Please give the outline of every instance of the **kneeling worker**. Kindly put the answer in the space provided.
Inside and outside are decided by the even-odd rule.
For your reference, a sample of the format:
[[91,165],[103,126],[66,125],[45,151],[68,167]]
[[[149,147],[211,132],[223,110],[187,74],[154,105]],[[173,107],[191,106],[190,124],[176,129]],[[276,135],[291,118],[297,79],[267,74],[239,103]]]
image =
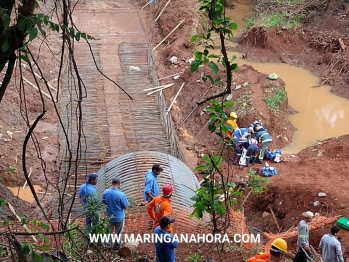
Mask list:
[[250,258],[245,262],[279,262],[283,260],[284,256],[287,252],[287,242],[280,238],[276,238],[272,243],[272,245],[269,252],[263,253],[258,254],[251,258]]

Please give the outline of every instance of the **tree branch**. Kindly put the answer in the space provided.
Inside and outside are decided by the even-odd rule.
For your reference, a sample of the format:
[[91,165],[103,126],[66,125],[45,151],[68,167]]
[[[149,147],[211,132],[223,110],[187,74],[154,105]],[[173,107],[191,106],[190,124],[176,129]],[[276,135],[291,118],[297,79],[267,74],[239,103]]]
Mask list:
[[16,55],[13,53],[10,57],[9,62],[8,60],[8,65],[5,76],[3,80],[3,82],[0,87],[0,104],[5,93],[7,87],[12,77],[12,75],[14,68],[16,59]]
[[228,89],[225,90],[225,91],[216,95],[214,95],[205,99],[205,100],[198,102],[196,103],[199,105],[201,105],[212,99],[223,96],[226,94],[228,94]]
[[16,232],[4,233],[7,235],[22,235],[26,236],[37,235],[58,235],[63,234],[68,232],[73,231],[79,228],[78,226],[77,226],[73,228],[60,231],[46,232]]

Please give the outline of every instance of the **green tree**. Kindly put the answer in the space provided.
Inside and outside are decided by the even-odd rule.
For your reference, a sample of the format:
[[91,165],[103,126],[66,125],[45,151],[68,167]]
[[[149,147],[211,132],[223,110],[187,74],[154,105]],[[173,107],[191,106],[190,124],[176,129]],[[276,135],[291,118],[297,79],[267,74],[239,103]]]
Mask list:
[[[222,93],[209,97],[202,101],[198,102],[198,104],[202,104],[212,99],[223,96],[227,94],[231,94],[232,75],[231,71],[237,69],[237,64],[233,63],[235,56],[230,59],[229,60],[225,45],[225,41],[226,37],[233,37],[233,30],[237,30],[237,24],[232,22],[230,18],[225,16],[225,8],[226,0],[197,0],[201,10],[205,11],[210,21],[209,29],[205,34],[197,35],[193,35],[190,40],[192,42],[198,41],[198,45],[202,45],[204,48],[204,52],[196,51],[194,54],[195,59],[191,64],[191,72],[196,72],[200,65],[207,65],[215,75],[206,75],[202,77],[205,82],[208,78],[212,84],[217,84],[226,85],[225,89]],[[215,48],[212,36],[215,34],[219,35],[222,55],[210,54],[210,50]],[[219,66],[216,64],[223,66],[226,77],[225,84],[219,76]],[[213,59],[217,59],[217,63],[213,61]]]

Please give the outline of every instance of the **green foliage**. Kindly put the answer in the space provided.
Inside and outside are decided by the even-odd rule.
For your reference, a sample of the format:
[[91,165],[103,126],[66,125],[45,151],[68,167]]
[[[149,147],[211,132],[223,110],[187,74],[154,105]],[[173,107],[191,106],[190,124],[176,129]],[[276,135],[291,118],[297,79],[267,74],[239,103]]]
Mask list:
[[211,133],[215,132],[217,130],[216,134],[223,138],[225,133],[229,130],[229,131],[233,131],[232,127],[225,122],[229,119],[225,111],[229,112],[233,110],[232,107],[233,103],[232,101],[228,101],[221,103],[219,101],[215,100],[210,101],[211,105],[205,109],[207,110],[210,119],[208,124],[208,128]]
[[294,12],[289,12],[289,10],[295,10],[299,5],[299,10],[302,10],[302,5],[305,0],[277,0],[277,7],[273,9],[273,12],[262,12],[253,14],[246,19],[247,27],[250,27],[254,25],[259,25],[264,26],[268,28],[278,27],[282,27],[287,29],[291,29],[295,27],[300,27],[302,21],[306,16],[304,13],[294,14]]
[[90,217],[92,220],[92,224],[94,224],[94,225],[98,223],[98,221],[97,221],[100,215],[106,212],[106,210],[107,206],[103,203],[102,203],[101,199],[100,199],[93,194],[90,194],[86,200],[86,205],[84,206],[83,213],[86,216]]
[[[204,163],[196,168],[204,178],[200,188],[195,191],[195,195],[191,198],[194,202],[193,206],[194,209],[190,217],[202,218],[205,212],[212,215],[217,218],[225,215],[227,211],[231,207],[237,203],[236,195],[238,197],[241,193],[234,190],[236,185],[233,183],[218,181],[215,180],[214,175],[215,171],[219,169],[222,158],[221,156],[213,156],[205,155],[203,158]],[[221,197],[224,193],[225,197],[223,202]],[[213,221],[214,224],[218,221]]]
[[266,102],[268,107],[271,111],[275,112],[279,111],[279,106],[284,102],[287,97],[287,94],[285,90],[280,88],[278,88],[274,90],[268,92],[269,94],[268,96],[264,98],[265,102]]
[[249,186],[253,193],[257,195],[262,193],[267,190],[267,187],[264,185],[270,181],[270,179],[259,176],[253,169],[250,169],[248,174],[246,175],[249,179]]
[[256,19],[254,15],[251,16],[247,18],[246,19],[246,27],[248,28],[253,26],[254,24],[255,26],[256,21],[255,21]]
[[[219,63],[225,68],[225,70],[230,70],[237,69],[237,64],[233,64],[234,57],[230,60],[221,55],[210,54],[209,51],[210,49],[214,49],[214,42],[212,38],[212,34],[222,34],[230,38],[233,37],[233,30],[237,30],[237,24],[233,22],[232,23],[230,18],[224,16],[225,11],[224,0],[218,0],[214,2],[205,0],[198,0],[200,7],[200,11],[204,11],[208,13],[211,23],[206,33],[199,35],[193,35],[190,40],[190,42],[197,42],[200,47],[200,45],[204,47],[204,52],[196,51],[194,54],[195,60],[191,64],[190,69],[192,73],[197,71],[201,65],[207,65],[215,75],[219,75]],[[212,84],[218,84],[222,85],[223,83],[219,76],[206,75],[202,78],[205,83],[209,79]],[[227,69],[227,65],[230,65],[228,69]]]
[[12,166],[9,166],[9,169],[12,171],[17,171],[17,168]]
[[[5,11],[0,9],[0,15],[4,29],[0,36],[8,38],[14,28],[19,32],[21,32],[28,36],[28,42],[32,41],[38,37],[39,33],[45,38],[48,30],[59,32],[65,31],[71,38],[78,41],[82,38],[86,40],[87,39],[96,39],[91,36],[85,33],[81,32],[73,27],[67,27],[63,25],[58,24],[51,21],[49,16],[41,13],[30,15],[32,16],[18,16],[17,24],[13,25],[9,24],[11,20],[9,15]],[[2,52],[6,52],[10,46],[9,42],[6,38],[1,47]],[[25,56],[18,57],[25,61]],[[36,1],[36,9],[40,8]],[[23,44],[26,45],[26,43]]]
[[[82,250],[85,246],[86,248],[86,239],[84,235],[80,232],[75,230],[73,231],[65,232],[64,237],[68,241],[64,241],[63,245],[65,251],[72,261],[82,261],[81,258],[80,254],[78,254],[79,250]],[[75,227],[80,225],[77,223],[73,223],[68,225],[68,229],[74,228]]]
[[199,262],[201,258],[202,260],[203,256],[197,253],[194,253],[194,254],[186,258],[185,257],[185,262]]

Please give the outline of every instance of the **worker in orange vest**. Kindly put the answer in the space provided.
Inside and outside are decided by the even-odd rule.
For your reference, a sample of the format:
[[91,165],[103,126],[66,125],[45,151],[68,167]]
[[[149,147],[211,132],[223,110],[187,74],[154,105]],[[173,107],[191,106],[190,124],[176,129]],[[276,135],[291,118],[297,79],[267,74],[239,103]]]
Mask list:
[[[149,215],[154,221],[154,229],[158,226],[160,225],[160,219],[164,216],[168,216],[173,217],[170,215],[172,215],[171,198],[173,190],[173,186],[170,184],[165,184],[162,189],[163,194],[164,195],[155,197],[154,199],[147,204],[147,211]],[[171,224],[170,225],[169,231],[173,236],[173,228]]]
[[270,248],[269,252],[263,253],[258,254],[251,258],[250,258],[245,262],[279,262],[284,258],[284,254],[288,253],[287,252],[287,242],[280,238],[276,238],[272,243],[271,250]]
[[[236,129],[240,129],[239,128],[237,124],[237,114],[235,112],[231,112],[229,116],[231,117],[226,121],[226,124],[230,125],[233,129],[233,131],[238,130]],[[228,137],[232,138],[233,132],[229,131],[228,130],[227,135]]]

